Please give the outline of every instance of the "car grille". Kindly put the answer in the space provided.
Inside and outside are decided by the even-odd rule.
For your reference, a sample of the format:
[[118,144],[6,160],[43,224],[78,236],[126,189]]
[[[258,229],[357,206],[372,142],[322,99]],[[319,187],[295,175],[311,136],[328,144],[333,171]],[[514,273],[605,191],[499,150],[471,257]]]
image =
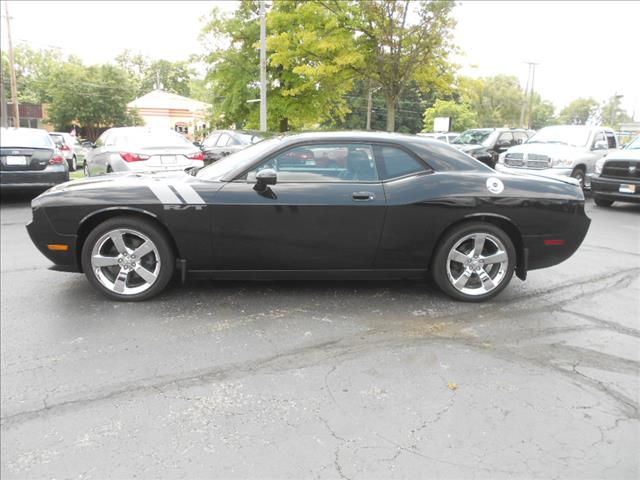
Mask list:
[[545,155],[533,154],[527,154],[525,158],[524,153],[507,153],[505,156],[505,165],[518,168],[541,169],[549,168],[549,157]]
[[640,162],[609,160],[604,165],[601,176],[605,177],[626,178],[636,179],[640,180]]

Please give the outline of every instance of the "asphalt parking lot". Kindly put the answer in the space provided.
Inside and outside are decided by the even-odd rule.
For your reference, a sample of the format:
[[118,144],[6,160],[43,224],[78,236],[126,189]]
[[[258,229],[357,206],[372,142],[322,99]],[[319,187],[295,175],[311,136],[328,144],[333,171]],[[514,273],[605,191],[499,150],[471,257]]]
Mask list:
[[479,305],[451,302],[427,282],[356,282],[262,283],[191,280],[144,304],[113,303],[92,290],[82,275],[52,272],[47,261],[32,245],[24,227],[31,215],[27,198],[3,197],[1,211],[1,376],[2,478],[210,478],[214,477],[333,478],[640,478],[640,206],[620,205],[608,210],[587,203],[592,228],[577,255],[557,267],[531,272],[527,282],[516,280],[494,301]]

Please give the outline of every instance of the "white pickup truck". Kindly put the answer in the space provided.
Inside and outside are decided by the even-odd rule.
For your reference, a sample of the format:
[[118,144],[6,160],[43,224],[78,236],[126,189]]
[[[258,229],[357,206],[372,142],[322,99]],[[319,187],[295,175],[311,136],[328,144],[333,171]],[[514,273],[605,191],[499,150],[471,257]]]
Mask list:
[[601,127],[570,125],[548,126],[540,130],[523,144],[512,147],[500,155],[495,170],[512,173],[520,172],[548,176],[569,176],[575,178],[583,188],[590,185],[588,175],[594,172],[596,162],[610,152],[618,148],[617,141],[613,130]]

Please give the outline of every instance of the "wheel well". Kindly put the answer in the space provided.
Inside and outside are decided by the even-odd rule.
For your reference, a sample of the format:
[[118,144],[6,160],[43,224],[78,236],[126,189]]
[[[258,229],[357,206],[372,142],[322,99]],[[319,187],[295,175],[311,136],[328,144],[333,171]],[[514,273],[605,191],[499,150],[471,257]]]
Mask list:
[[174,254],[176,258],[180,258],[179,251],[175,240],[166,226],[155,217],[149,214],[140,211],[124,209],[117,209],[99,212],[84,220],[79,227],[76,242],[76,259],[79,270],[82,271],[81,255],[85,240],[92,230],[105,221],[114,217],[123,216],[143,218],[152,222],[162,230],[166,235],[172,248]]
[[574,167],[573,171],[578,170],[578,169],[583,171],[583,173],[586,173],[586,166],[583,164],[579,164]]
[[[448,226],[439,237],[435,246],[441,245],[442,240],[448,235],[450,231],[465,223],[480,222],[486,222],[501,228],[509,237],[513,243],[516,251],[516,275],[523,280],[526,278],[527,264],[526,252],[524,247],[524,243],[520,232],[516,225],[508,219],[491,215],[477,215],[479,216],[468,217],[460,220]],[[436,255],[432,255],[432,262]]]

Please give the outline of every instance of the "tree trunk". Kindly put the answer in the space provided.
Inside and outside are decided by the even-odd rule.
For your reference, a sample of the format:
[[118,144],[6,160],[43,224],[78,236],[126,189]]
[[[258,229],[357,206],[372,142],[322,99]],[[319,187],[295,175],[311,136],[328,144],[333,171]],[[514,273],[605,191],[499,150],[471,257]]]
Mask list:
[[395,106],[396,101],[395,97],[390,96],[386,96],[387,117],[386,128],[388,132],[395,132],[395,116],[396,110],[395,112],[396,104]]
[[284,118],[282,118],[279,123],[280,131],[281,132],[285,132],[289,131],[289,129],[288,118],[286,117]]

